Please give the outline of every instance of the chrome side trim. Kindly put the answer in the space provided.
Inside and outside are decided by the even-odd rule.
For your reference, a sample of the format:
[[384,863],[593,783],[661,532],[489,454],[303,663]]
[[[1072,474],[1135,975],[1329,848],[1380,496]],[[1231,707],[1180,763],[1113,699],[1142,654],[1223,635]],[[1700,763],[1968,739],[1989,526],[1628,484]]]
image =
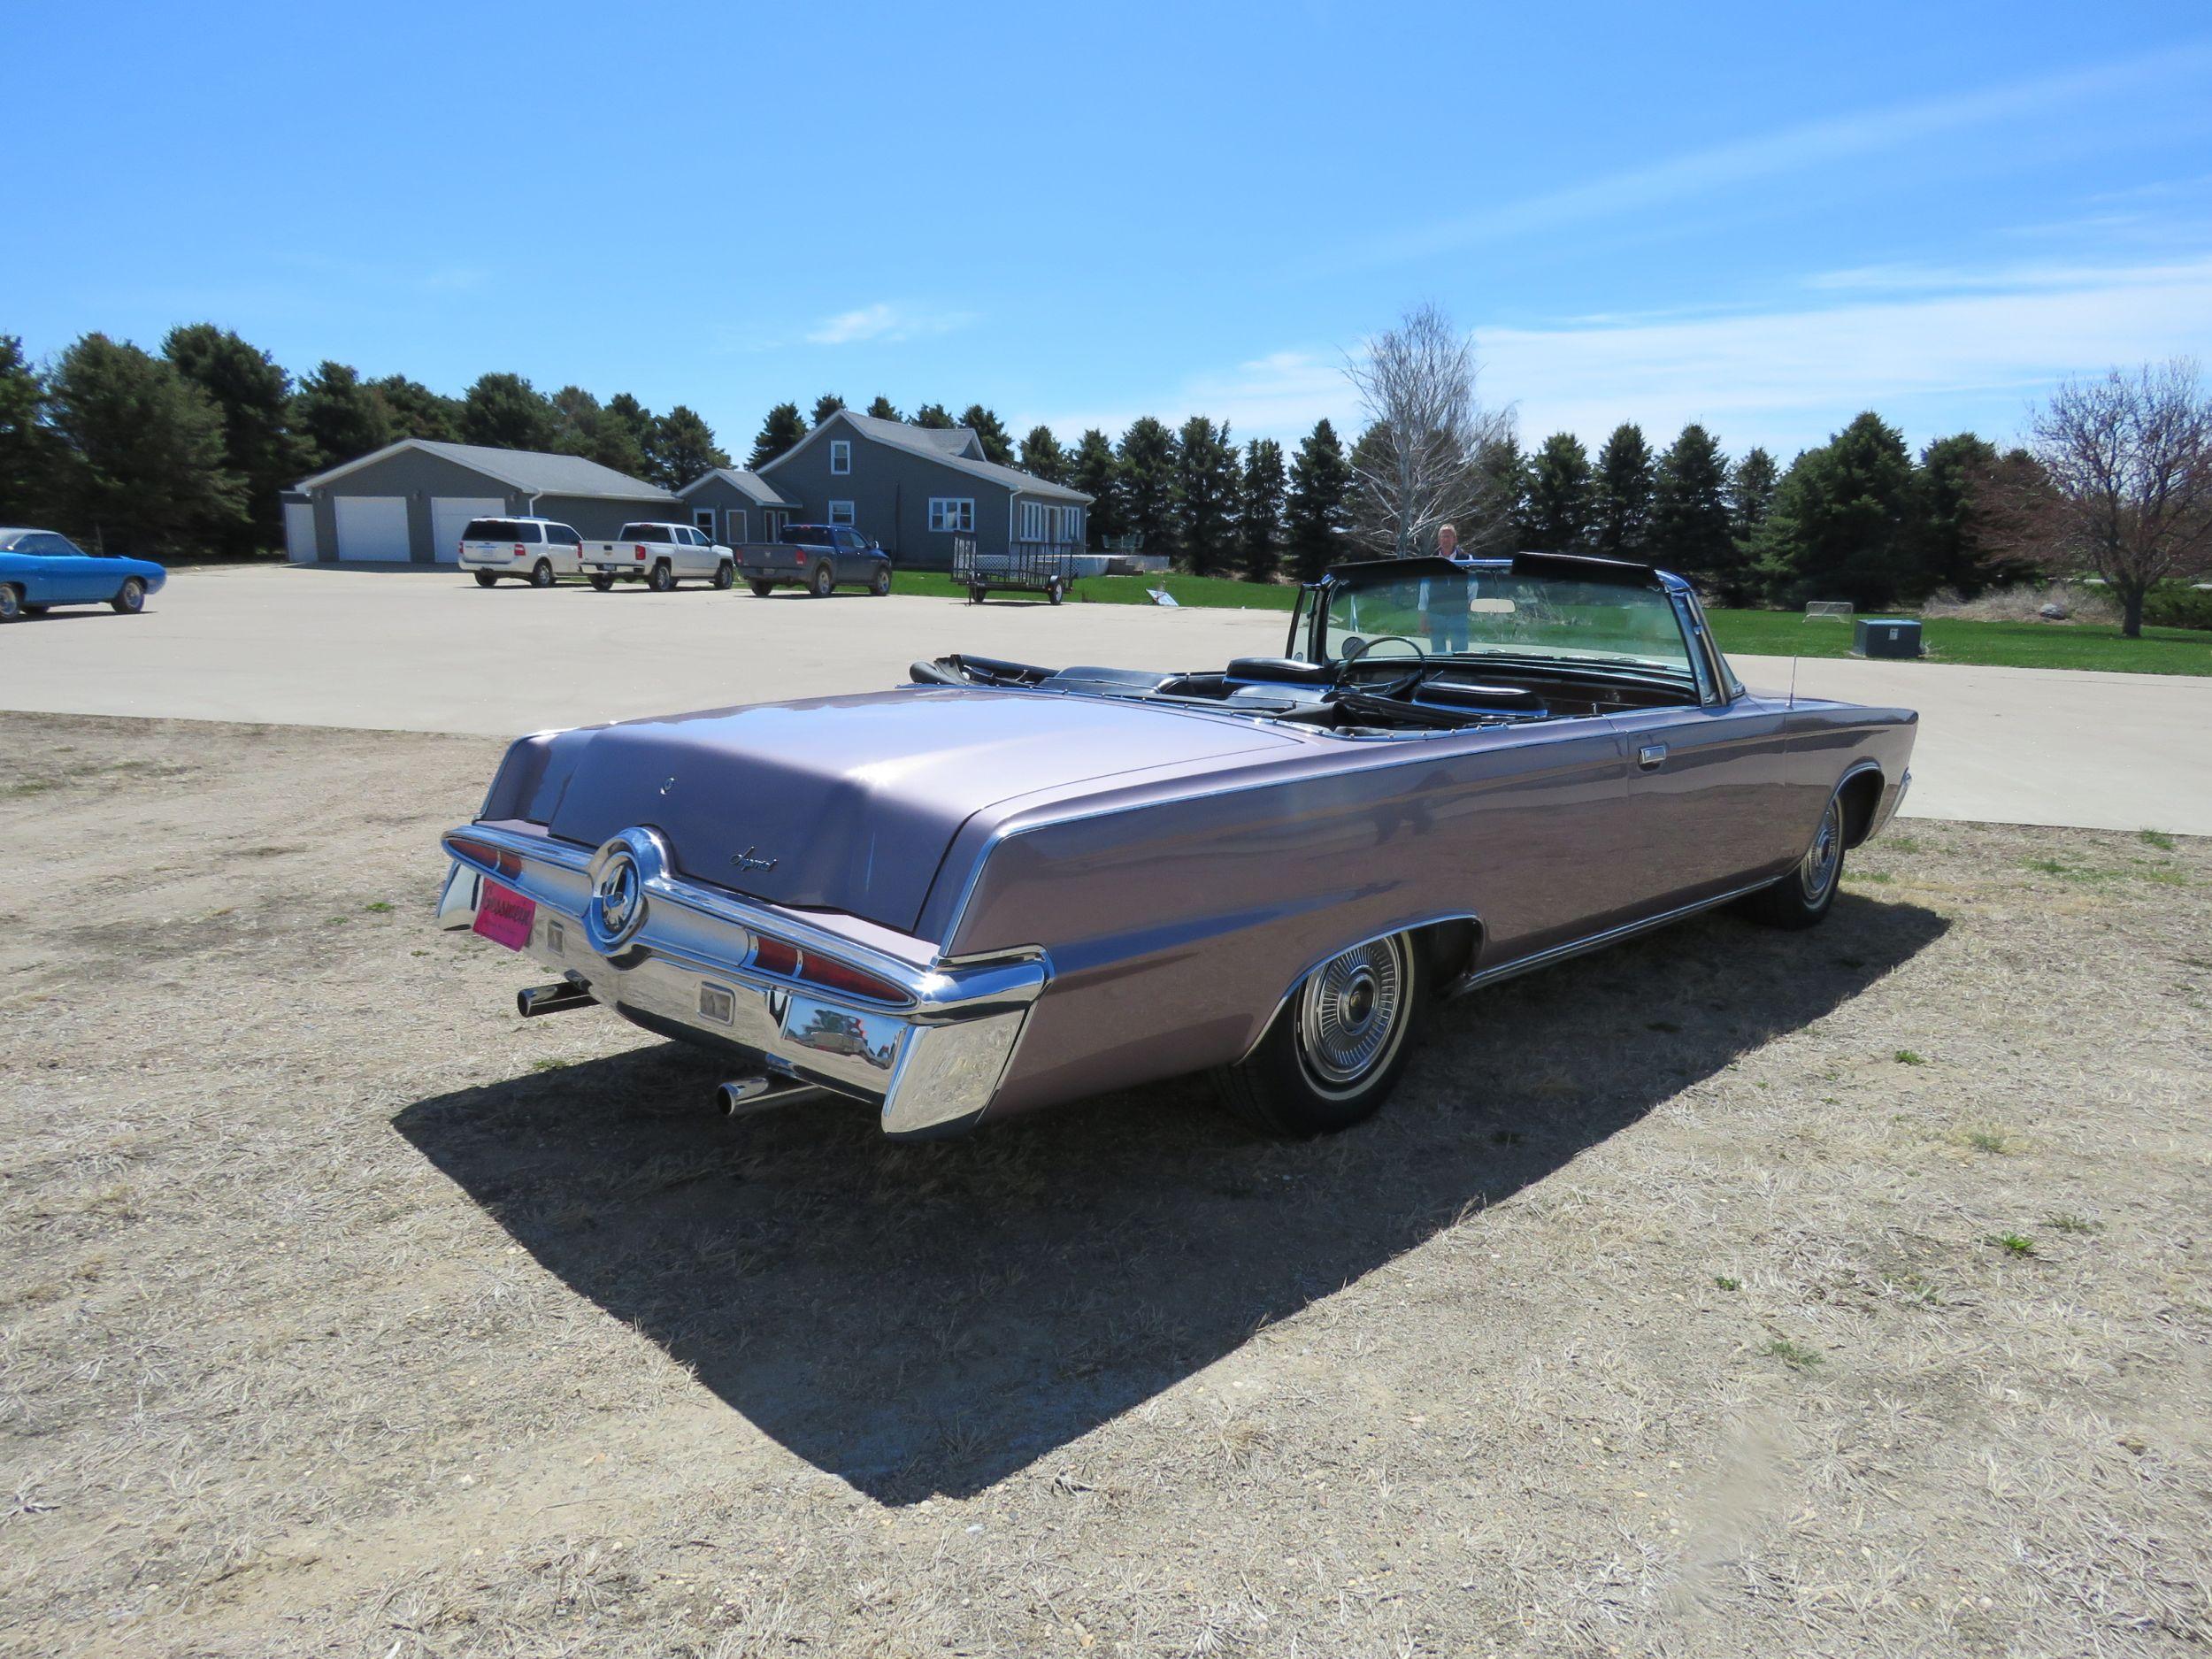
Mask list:
[[1562,944],[1500,965],[1465,975],[1444,989],[1443,995],[1455,998],[1473,990],[1596,950],[1728,903],[1772,884],[1760,880],[1701,901]]

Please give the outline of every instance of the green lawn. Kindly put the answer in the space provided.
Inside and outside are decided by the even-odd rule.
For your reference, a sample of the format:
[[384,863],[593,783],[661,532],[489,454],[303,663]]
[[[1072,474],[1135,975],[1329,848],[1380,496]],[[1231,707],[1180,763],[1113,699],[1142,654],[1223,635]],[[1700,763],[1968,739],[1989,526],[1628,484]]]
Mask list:
[[[1294,586],[1247,582],[1233,579],[1204,578],[1172,573],[1163,576],[1084,577],[1073,583],[1068,603],[1149,604],[1148,589],[1164,586],[1180,605],[1289,611],[1294,607],[1299,589]],[[934,572],[899,572],[894,576],[895,593],[964,598],[966,591],[954,584],[949,576]],[[999,590],[988,603],[1043,603],[1043,595]]]
[[[2095,670],[2108,672],[2212,676],[2212,632],[2147,627],[2139,640],[2124,640],[2116,625],[2023,623],[1934,618],[1924,620],[1924,660],[1934,663]],[[1721,609],[1709,613],[1715,634],[1724,650],[1732,655],[1838,657],[1849,656],[1853,629],[1848,622],[1804,619],[1799,613]]]
[[[1938,618],[1923,624],[1926,662],[2212,676],[2212,632],[2147,627],[2140,640],[2124,640],[2116,626],[1973,621]],[[1148,588],[1164,586],[1181,605],[1290,611],[1299,590],[1294,586],[1171,574],[1161,576],[1082,578],[1074,584],[1068,603],[1148,604]],[[1850,655],[1851,624],[1832,620],[1807,621],[1797,612],[1717,609],[1709,615],[1724,651],[1747,656],[1839,657]],[[964,599],[964,591],[944,574],[902,571],[894,579],[896,593]],[[1042,595],[1005,591],[993,595],[993,603],[1042,603]]]

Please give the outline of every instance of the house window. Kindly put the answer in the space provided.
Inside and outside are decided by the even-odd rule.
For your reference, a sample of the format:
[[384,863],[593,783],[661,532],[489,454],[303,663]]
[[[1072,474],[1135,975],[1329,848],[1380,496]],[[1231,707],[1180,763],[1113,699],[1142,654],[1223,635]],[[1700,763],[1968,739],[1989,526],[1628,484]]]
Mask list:
[[1021,528],[1019,539],[1027,541],[1042,541],[1047,540],[1047,510],[1044,503],[1034,502],[1023,502],[1020,518]]
[[847,440],[833,440],[830,446],[830,471],[834,475],[848,475],[851,470],[851,442]]
[[827,523],[833,526],[852,526],[855,523],[855,507],[853,502],[847,500],[833,500],[827,503]]
[[733,508],[726,511],[727,537],[732,545],[743,544],[747,540],[747,513],[745,510]]
[[974,502],[972,498],[931,498],[928,504],[928,528],[933,532],[973,533],[975,526]]
[[714,530],[714,511],[710,509],[694,509],[694,525],[710,538]]

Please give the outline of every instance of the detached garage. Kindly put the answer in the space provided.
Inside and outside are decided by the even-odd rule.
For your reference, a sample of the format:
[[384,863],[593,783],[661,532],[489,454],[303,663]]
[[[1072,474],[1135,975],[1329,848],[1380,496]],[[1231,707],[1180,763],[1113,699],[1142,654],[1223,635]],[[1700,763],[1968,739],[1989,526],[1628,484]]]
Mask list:
[[409,439],[304,480],[284,495],[284,517],[288,556],[294,563],[453,565],[463,527],[473,518],[515,516],[541,517],[568,523],[588,540],[611,539],[625,522],[640,518],[685,520],[681,502],[669,491],[578,457]]

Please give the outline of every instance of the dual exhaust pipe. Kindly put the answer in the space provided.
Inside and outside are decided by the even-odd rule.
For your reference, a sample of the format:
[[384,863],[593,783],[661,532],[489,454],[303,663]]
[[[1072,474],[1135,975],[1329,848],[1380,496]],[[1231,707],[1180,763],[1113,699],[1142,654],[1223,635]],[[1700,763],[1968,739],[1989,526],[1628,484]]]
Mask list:
[[[821,1096],[828,1091],[789,1077],[754,1074],[723,1082],[715,1092],[716,1104],[724,1117],[734,1118],[772,1110],[785,1104]],[[582,985],[572,979],[551,984],[525,987],[517,994],[517,1011],[522,1018],[536,1018],[595,1005],[595,1000]]]

